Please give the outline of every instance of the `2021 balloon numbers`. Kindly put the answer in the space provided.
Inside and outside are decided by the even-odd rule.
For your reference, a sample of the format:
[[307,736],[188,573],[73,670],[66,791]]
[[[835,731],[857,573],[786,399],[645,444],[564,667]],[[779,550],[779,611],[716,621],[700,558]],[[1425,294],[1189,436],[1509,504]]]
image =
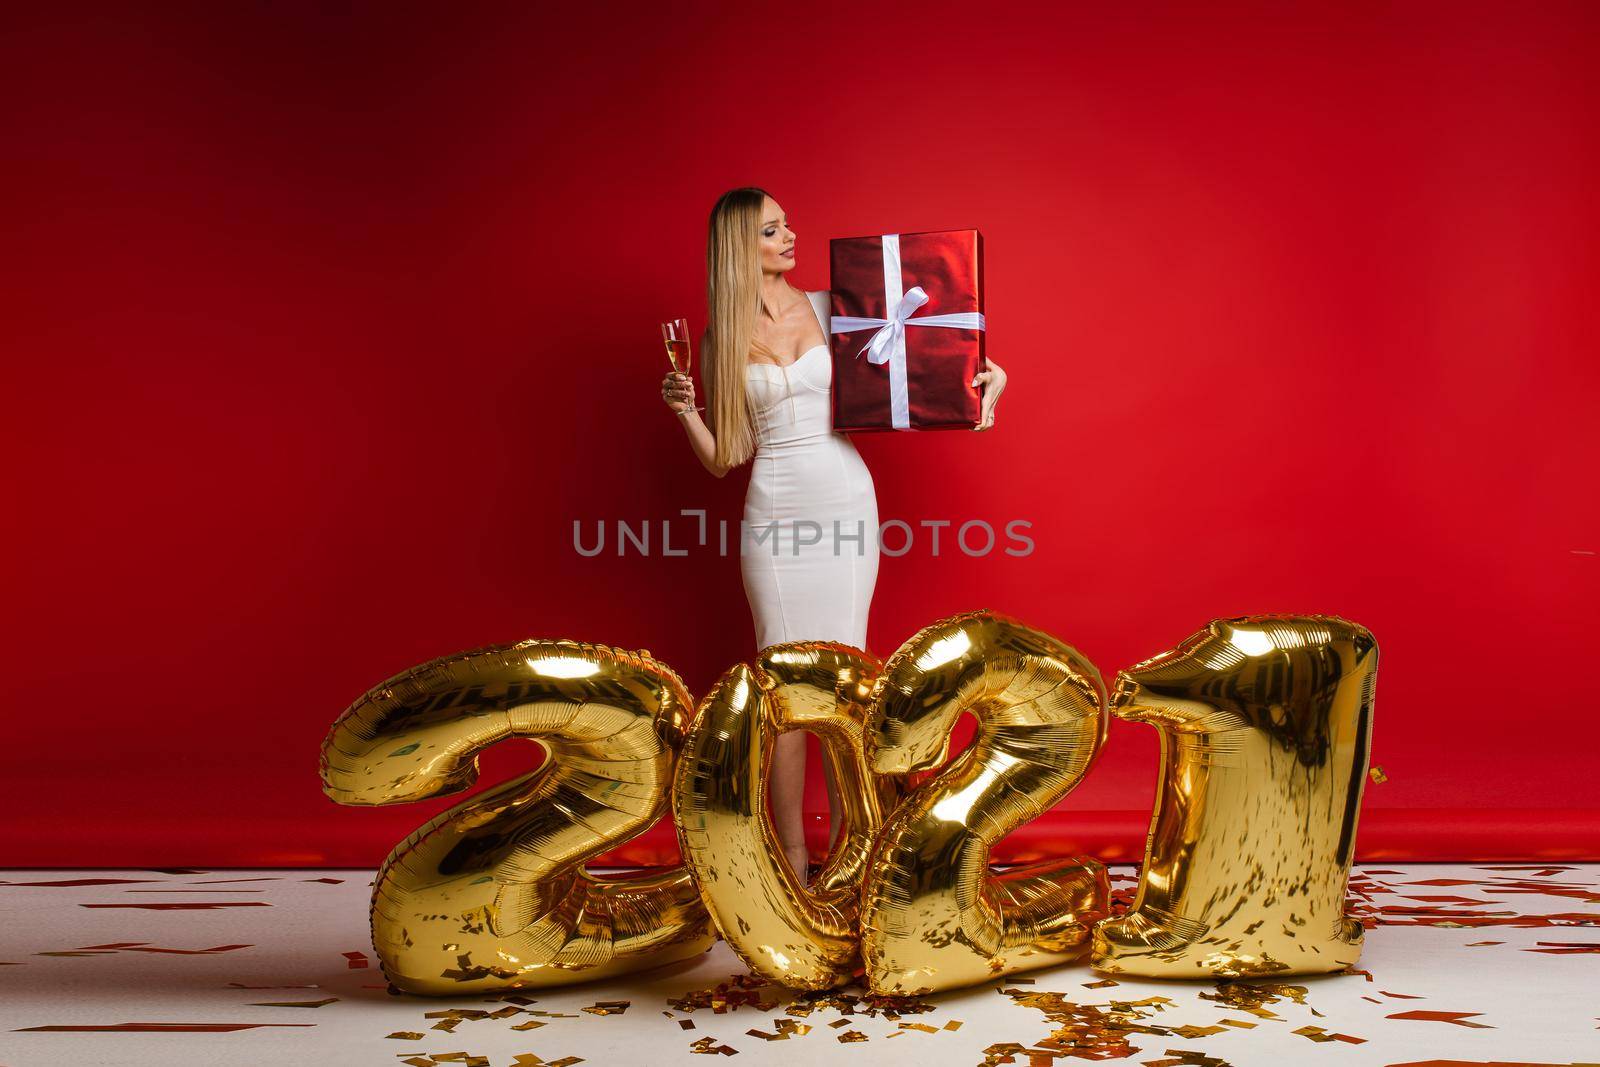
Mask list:
[[[385,975],[402,992],[444,996],[584,982],[692,958],[720,934],[755,974],[802,989],[828,989],[860,976],[872,994],[919,995],[1069,961],[1132,977],[1203,978],[1329,973],[1358,961],[1363,929],[1343,909],[1369,755],[1378,649],[1367,629],[1331,616],[1254,616],[1214,622],[1175,647],[1118,675],[1109,705],[1099,671],[1073,648],[1008,616],[983,610],[956,614],[917,631],[885,662],[840,643],[804,641],[772,646],[722,675],[697,710],[677,674],[647,653],[565,640],[532,640],[440,657],[377,685],[340,716],[322,746],[323,791],[343,805],[394,805],[457,792],[476,781],[478,752],[509,737],[533,739],[549,754],[537,770],[477,794],[429,821],[395,847],[374,880],[371,933]],[[1109,714],[1158,729],[1162,766],[1137,896],[1126,914],[1111,916],[1105,868],[1091,857],[1066,856],[998,873],[989,866],[993,844],[1062,800],[1088,773],[1105,740]],[[844,810],[829,860],[812,885],[803,885],[781,856],[765,807],[773,739],[796,728],[818,735]],[[642,876],[596,877],[583,864],[647,830],[671,807],[685,864]],[[946,763],[950,734],[964,712],[979,723],[971,746]],[[939,768],[912,790],[907,775]]]

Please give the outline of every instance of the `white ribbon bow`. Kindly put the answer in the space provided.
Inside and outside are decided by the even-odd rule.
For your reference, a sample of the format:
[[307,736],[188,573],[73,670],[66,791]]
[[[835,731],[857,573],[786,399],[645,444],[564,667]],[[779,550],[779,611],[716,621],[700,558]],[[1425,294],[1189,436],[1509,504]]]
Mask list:
[[913,317],[914,313],[930,301],[921,285],[902,292],[902,275],[898,233],[882,235],[887,318],[846,316],[831,316],[830,327],[831,333],[847,333],[877,327],[876,331],[857,354],[857,359],[865,352],[869,362],[876,365],[889,364],[891,417],[893,429],[908,429],[910,425],[906,369],[906,329],[909,325],[982,330],[986,328],[984,315],[980,312],[963,312]]

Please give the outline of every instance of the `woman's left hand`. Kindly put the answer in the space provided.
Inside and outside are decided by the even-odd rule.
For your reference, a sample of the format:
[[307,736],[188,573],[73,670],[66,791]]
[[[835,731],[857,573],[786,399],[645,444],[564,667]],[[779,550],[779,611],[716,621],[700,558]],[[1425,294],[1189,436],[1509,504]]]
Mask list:
[[987,359],[988,369],[978,373],[972,381],[972,385],[982,387],[982,396],[979,423],[972,428],[976,432],[992,428],[995,422],[995,409],[1001,394],[1005,388],[1007,380],[1006,372],[991,359]]

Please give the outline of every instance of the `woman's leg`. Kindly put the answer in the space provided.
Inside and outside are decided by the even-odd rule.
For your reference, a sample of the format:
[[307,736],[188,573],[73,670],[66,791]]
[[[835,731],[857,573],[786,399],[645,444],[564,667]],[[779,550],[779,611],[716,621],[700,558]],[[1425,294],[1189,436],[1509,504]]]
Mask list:
[[808,861],[804,838],[804,823],[803,810],[806,754],[806,735],[800,731],[791,730],[780,735],[774,741],[773,763],[770,778],[770,808],[779,842],[798,882],[804,886],[808,880]]
[[828,856],[832,854],[838,843],[837,838],[841,817],[841,806],[831,763],[824,758],[823,764],[829,812]]

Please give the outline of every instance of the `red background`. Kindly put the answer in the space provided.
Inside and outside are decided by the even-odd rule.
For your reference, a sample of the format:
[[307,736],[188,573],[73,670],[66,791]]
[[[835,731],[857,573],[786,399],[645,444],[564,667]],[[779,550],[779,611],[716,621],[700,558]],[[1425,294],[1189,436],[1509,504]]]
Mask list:
[[[1390,780],[1368,786],[1359,842],[1364,857],[1600,857],[1592,752],[1596,521],[1597,5],[1555,3],[919,5],[915,16],[853,5],[651,5],[580,13],[548,5],[195,5],[14,7],[0,37],[5,122],[3,343],[9,495],[3,623],[8,675],[4,862],[15,865],[372,864],[437,805],[339,809],[320,794],[316,756],[329,722],[371,683],[444,652],[538,635],[651,648],[701,693],[754,643],[735,556],[578,556],[571,523],[669,518],[690,507],[736,524],[749,468],[709,478],[659,397],[658,320],[682,314],[703,325],[705,215],[724,188],[754,182],[774,191],[799,232],[797,286],[825,289],[828,236],[973,226],[985,233],[990,350],[1012,376],[994,431],[861,436],[884,519],[1030,520],[1032,556],[914,551],[882,562],[868,642],[879,656],[942,615],[987,605],[1059,635],[1111,673],[1170,646],[1215,616],[1274,611],[1337,613],[1370,626],[1383,646],[1373,756]],[[1137,856],[1153,791],[1154,732],[1118,722],[1102,762],[1030,845]],[[505,744],[484,759],[486,781],[526,765],[528,745]]]

